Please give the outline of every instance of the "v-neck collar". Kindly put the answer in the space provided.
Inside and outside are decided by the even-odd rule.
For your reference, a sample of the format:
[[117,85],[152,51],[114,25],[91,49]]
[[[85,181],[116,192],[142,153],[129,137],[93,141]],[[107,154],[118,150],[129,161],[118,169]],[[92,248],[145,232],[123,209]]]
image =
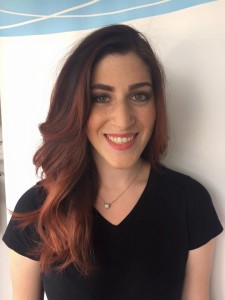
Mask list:
[[127,225],[134,217],[138,212],[146,198],[145,196],[152,188],[155,175],[155,170],[151,168],[146,185],[137,202],[135,205],[125,218],[118,224],[117,225],[113,224],[105,218],[102,215],[94,206],[93,211],[94,218],[97,222],[103,226],[104,226],[109,230],[117,231]]

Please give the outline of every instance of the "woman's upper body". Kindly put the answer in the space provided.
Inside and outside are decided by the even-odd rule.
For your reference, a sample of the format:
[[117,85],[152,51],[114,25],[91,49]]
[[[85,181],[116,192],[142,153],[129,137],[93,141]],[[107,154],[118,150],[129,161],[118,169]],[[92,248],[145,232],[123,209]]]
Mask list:
[[11,249],[12,276],[15,299],[40,299],[43,287],[49,299],[99,299],[128,299],[179,300],[183,292],[184,300],[207,299],[209,277],[214,243],[212,239],[221,232],[222,228],[214,209],[209,195],[203,187],[193,179],[160,166],[160,159],[166,148],[167,134],[162,69],[149,44],[140,33],[125,25],[113,25],[96,31],[83,40],[67,60],[59,76],[53,91],[52,100],[46,122],[39,127],[43,136],[43,144],[34,156],[34,163],[43,173],[41,182],[24,194],[18,203],[3,240]]
[[[52,267],[47,274],[41,273],[37,257],[33,257],[29,251],[35,244],[40,242],[34,225],[29,226],[22,230],[15,227],[15,220],[11,220],[3,240],[13,251],[12,257],[13,261],[13,285],[15,290],[23,291],[23,297],[16,296],[15,299],[29,299],[29,295],[25,298],[24,290],[38,296],[31,299],[39,299],[42,285],[49,300],[76,299],[84,300],[117,299],[140,299],[169,300],[181,299],[182,290],[186,291],[183,299],[193,300],[198,299],[207,300],[208,283],[212,260],[213,238],[220,233],[222,229],[214,209],[209,195],[204,187],[189,177],[162,167],[161,172],[151,170],[147,183],[138,201],[129,213],[116,225],[107,220],[97,209],[93,209],[93,254],[97,263],[97,269],[88,276],[81,275],[74,265],[70,265],[63,271],[59,273]],[[16,211],[28,211],[37,209],[45,200],[45,195],[41,187],[36,186],[25,193],[17,204]]]

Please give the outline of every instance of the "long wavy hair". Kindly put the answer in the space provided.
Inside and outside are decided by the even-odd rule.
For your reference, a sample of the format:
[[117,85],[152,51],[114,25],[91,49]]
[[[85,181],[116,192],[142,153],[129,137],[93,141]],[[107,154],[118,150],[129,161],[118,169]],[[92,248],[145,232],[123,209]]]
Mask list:
[[39,254],[41,267],[45,272],[52,265],[57,266],[57,270],[62,270],[72,263],[82,274],[89,274],[94,267],[92,240],[92,210],[98,194],[99,186],[98,172],[91,155],[91,147],[86,134],[87,123],[92,107],[91,93],[90,89],[92,71],[98,61],[107,55],[112,53],[125,54],[129,52],[135,52],[148,67],[152,79],[156,111],[156,118],[153,133],[142,154],[143,158],[151,163],[152,168],[157,168],[164,153],[167,145],[167,128],[164,89],[164,72],[150,45],[144,36],[136,30],[126,25],[112,25],[97,30],[88,35],[69,55],[59,75],[54,87],[51,98],[50,108],[45,122],[39,126],[44,142],[35,154],[33,159],[37,172],[41,172],[41,179],[40,183],[46,192],[46,198],[42,206],[36,211],[23,215],[14,213],[14,217],[21,219],[23,227],[35,222],[41,241],[35,252]]

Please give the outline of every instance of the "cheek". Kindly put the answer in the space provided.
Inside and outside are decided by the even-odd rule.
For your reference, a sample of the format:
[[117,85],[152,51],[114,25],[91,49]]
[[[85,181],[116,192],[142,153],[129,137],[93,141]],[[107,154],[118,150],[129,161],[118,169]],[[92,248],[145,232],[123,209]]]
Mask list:
[[154,127],[156,116],[155,105],[152,105],[149,109],[144,111],[141,117],[141,119],[143,123],[144,126],[150,130],[148,131],[152,131],[152,130]]
[[89,140],[90,140],[90,139],[92,132],[93,124],[95,123],[94,120],[93,116],[94,115],[90,114],[87,124],[87,136]]
[[153,128],[155,124],[156,116],[155,105],[154,108],[152,112],[151,113],[150,123],[152,128]]
[[93,134],[98,130],[101,125],[101,118],[99,114],[94,111],[92,111],[89,117],[87,124],[87,136],[89,140],[92,138]]

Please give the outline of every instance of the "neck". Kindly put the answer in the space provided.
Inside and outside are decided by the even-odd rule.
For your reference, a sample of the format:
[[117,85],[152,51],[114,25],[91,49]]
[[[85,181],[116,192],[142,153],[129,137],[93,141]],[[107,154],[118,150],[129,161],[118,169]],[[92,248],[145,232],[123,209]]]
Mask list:
[[131,197],[136,193],[136,191],[145,186],[149,176],[150,167],[149,163],[145,162],[140,159],[136,164],[129,168],[125,168],[121,169],[110,166],[106,166],[105,164],[97,165],[98,170],[100,177],[100,184],[98,197],[95,206],[101,211],[103,208],[107,210],[113,206],[115,209],[116,203],[118,204],[120,200],[127,199]]
[[[122,188],[127,185],[130,181],[137,173],[141,175],[148,173],[149,168],[149,164],[145,162],[140,159],[136,164],[128,168],[115,168],[111,166],[106,163],[97,164],[96,163],[100,178],[100,189],[103,188]],[[142,172],[142,170],[146,170],[146,172]]]

